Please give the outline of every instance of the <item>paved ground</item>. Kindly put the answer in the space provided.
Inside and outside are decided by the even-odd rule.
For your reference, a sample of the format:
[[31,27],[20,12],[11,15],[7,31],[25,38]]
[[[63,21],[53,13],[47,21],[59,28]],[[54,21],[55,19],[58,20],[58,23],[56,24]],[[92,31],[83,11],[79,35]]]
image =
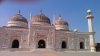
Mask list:
[[37,49],[39,50],[35,50],[25,51],[13,51],[15,50],[6,51],[8,50],[4,51],[0,51],[0,56],[100,56],[100,52],[81,52],[75,51],[77,52],[73,51],[65,51],[67,52],[55,51],[49,50]]

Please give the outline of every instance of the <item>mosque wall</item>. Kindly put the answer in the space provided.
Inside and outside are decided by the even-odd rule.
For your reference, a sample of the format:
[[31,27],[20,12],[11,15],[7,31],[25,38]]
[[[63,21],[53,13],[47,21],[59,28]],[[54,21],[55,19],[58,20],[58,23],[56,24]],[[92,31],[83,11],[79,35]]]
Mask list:
[[[84,34],[83,32],[83,34],[79,34],[79,32],[74,32],[60,31],[56,31],[55,35],[56,33],[56,38],[55,42],[56,42],[55,48],[58,49],[62,49],[62,42],[65,41],[66,43],[66,49],[69,49],[80,50],[80,49],[83,50],[89,49],[90,45],[89,47],[89,35],[88,34]],[[83,49],[81,49],[80,45],[81,41],[83,44]]]
[[52,26],[43,26],[33,25],[35,26],[31,26],[30,31],[28,29],[24,29],[10,28],[0,28],[0,48],[12,48],[12,44],[14,40],[18,40],[19,42],[19,48],[38,48],[38,44],[39,40],[44,40],[46,44],[46,48],[59,49],[64,49],[62,48],[62,42],[65,42],[66,44],[66,48],[64,48],[66,50],[70,49],[71,51],[71,49],[76,50],[80,49],[80,42],[83,42],[84,44],[84,49],[81,50],[83,50],[88,49],[86,50],[90,49],[89,40],[89,35],[87,34],[82,33],[78,32],[72,32],[60,30],[54,30],[56,29]]
[[10,42],[9,38],[10,40],[10,38],[7,32],[7,30],[1,27],[0,28],[0,48],[9,48],[10,46],[9,47]]
[[53,26],[47,25],[49,26],[44,26],[36,25],[32,25],[30,29],[30,47],[33,48],[38,48],[38,43],[40,40],[44,40],[46,44],[46,48],[53,48],[54,46],[54,42],[55,38],[54,40],[55,34],[54,36],[55,31],[54,33],[55,29],[54,30]]
[[12,28],[0,28],[0,48],[12,48],[12,45],[14,40],[18,40],[19,44],[19,48],[27,48],[28,44],[27,46],[28,40],[27,41],[28,38],[28,31],[24,29],[18,29],[14,28],[16,29]]
[[[80,34],[76,35],[78,36],[77,40],[78,38],[79,43],[82,42],[84,43],[84,48],[86,49],[90,49],[90,43],[89,45],[90,41],[89,39],[90,39],[88,34],[86,34],[82,33],[84,34]],[[79,48],[79,45],[78,46]]]

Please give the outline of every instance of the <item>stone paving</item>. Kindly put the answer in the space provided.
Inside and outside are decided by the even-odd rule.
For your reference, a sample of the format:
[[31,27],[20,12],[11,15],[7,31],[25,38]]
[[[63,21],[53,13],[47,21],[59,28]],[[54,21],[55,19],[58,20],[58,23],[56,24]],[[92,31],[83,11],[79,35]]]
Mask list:
[[0,51],[0,56],[100,56],[100,52],[83,52],[75,51],[77,52],[73,51],[67,51],[65,52],[59,51],[47,50],[43,49],[45,50],[41,49],[43,50],[39,49],[38,50],[34,50],[26,51]]

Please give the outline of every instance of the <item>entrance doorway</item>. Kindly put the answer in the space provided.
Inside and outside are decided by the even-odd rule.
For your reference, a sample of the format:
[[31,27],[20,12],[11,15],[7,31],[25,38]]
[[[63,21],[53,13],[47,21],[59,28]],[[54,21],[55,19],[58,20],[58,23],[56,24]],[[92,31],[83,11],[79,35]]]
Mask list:
[[80,42],[80,49],[84,49],[84,42]]
[[64,41],[62,41],[62,46],[61,44],[62,48],[66,48],[66,42]]
[[38,43],[38,48],[45,48],[45,41],[44,40],[40,40]]
[[19,41],[18,40],[14,40],[12,43],[12,48],[19,48]]

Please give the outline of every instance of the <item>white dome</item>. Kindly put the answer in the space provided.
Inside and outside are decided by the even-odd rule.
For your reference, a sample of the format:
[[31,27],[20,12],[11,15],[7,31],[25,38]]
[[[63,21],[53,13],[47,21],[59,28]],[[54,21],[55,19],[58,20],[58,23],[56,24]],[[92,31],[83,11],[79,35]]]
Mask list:
[[88,12],[86,13],[92,12],[90,9],[86,11]]
[[74,32],[78,32],[78,29],[74,29]]

